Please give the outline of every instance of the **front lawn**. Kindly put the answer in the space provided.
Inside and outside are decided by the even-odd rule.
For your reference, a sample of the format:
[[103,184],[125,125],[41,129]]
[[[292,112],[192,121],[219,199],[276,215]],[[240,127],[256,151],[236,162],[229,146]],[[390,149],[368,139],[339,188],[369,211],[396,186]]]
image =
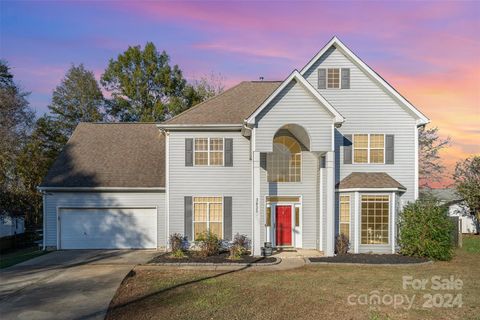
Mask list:
[[[478,271],[480,263],[480,254],[472,252],[468,248],[475,247],[480,238],[473,239],[476,244],[465,246],[457,251],[453,260],[449,262],[437,262],[425,265],[395,267],[375,266],[365,266],[311,265],[287,271],[193,271],[170,269],[138,269],[125,279],[111,303],[107,319],[290,319],[480,319],[480,277]],[[452,277],[463,282],[462,288],[458,290],[433,290],[431,280],[436,275],[443,280]],[[409,311],[407,301],[394,307],[389,298],[379,305],[365,304],[361,297],[367,295],[385,297],[408,297],[413,303]],[[412,279],[428,279],[425,289],[403,288],[402,276]],[[461,293],[461,299],[452,300]],[[463,306],[457,307],[460,300]],[[432,298],[424,295],[432,294]]]
[[463,235],[463,239],[462,240],[463,244],[463,248],[466,252],[473,253],[480,253],[480,235]]
[[31,247],[29,248],[25,248],[21,249],[5,254],[2,253],[0,256],[0,269],[8,267],[36,257],[44,254],[47,252],[42,250],[37,247]]

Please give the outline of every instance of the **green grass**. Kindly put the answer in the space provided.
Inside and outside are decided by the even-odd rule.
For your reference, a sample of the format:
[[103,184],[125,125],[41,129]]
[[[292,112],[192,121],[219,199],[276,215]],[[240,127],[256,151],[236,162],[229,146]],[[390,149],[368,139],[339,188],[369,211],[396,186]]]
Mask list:
[[466,252],[471,253],[475,253],[479,254],[480,252],[480,236],[478,235],[467,235],[463,237],[463,244],[462,249]]
[[6,268],[17,264],[44,254],[48,252],[42,250],[37,247],[32,247],[28,248],[20,249],[10,253],[0,255],[0,269]]

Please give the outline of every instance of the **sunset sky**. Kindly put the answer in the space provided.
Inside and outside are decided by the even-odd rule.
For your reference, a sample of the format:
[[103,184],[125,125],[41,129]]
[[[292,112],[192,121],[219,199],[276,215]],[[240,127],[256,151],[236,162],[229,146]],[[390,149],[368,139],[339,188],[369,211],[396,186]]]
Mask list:
[[452,137],[452,146],[441,154],[450,174],[455,161],[480,152],[480,1],[376,2],[291,2],[287,1],[165,2],[116,1],[94,2],[54,2],[0,1],[0,58],[7,60],[17,80],[25,90],[31,92],[29,100],[39,116],[48,110],[51,93],[71,64],[84,63],[99,79],[110,58],[114,58],[130,45],[143,45],[148,41],[153,41],[159,50],[166,50],[174,63],[179,65],[188,79],[197,79],[212,72],[223,76],[227,88],[242,80],[255,80],[262,76],[267,80],[282,80],[295,68],[300,69],[335,34],[367,63],[432,120],[432,126],[438,126],[442,135]]

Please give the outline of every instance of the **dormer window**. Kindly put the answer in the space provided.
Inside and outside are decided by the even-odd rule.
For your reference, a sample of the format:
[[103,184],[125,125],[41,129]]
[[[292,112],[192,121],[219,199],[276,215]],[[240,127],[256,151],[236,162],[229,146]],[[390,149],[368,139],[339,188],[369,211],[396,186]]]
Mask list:
[[328,68],[327,71],[327,88],[330,89],[339,89],[340,87],[340,69],[338,68]]

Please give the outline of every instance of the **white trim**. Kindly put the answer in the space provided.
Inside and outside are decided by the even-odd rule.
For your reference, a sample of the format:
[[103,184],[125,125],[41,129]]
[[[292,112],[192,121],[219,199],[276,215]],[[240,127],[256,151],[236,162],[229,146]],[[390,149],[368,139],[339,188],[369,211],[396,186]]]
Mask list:
[[169,132],[164,132],[165,136],[165,140],[166,156],[165,154],[166,159],[165,164],[166,168],[165,181],[166,190],[165,201],[165,251],[168,251],[170,245],[169,241],[170,219],[169,202],[170,190],[169,186],[170,180],[169,173],[170,175],[170,164],[169,166],[170,158],[170,153],[169,148],[170,144],[169,137],[170,136]]
[[401,95],[388,83],[359,58],[335,36],[301,69],[300,74],[303,76],[313,65],[320,57],[324,55],[327,50],[332,46],[339,50],[349,58],[354,61],[357,65],[371,77],[375,80],[394,97],[405,107],[413,113],[415,114],[418,119],[417,125],[425,125],[431,121],[417,109],[408,101]]
[[135,192],[140,191],[165,191],[165,187],[37,187],[38,190],[45,191],[131,191]]
[[[320,242],[320,250],[324,252],[323,243],[323,236],[324,232],[323,227],[324,229],[323,217],[324,219],[323,200],[324,196],[323,191],[324,193],[323,186],[323,178],[324,172],[325,174],[324,168],[320,168],[320,194]],[[320,162],[322,161],[320,158]],[[325,162],[326,164],[326,160],[325,158]]]
[[[386,134],[384,133],[356,133],[352,134],[352,164],[359,165],[377,165],[386,164]],[[372,149],[375,150],[381,150],[381,148],[373,148],[371,146],[371,135],[383,135],[383,162],[371,162],[370,156],[371,152]],[[367,150],[367,162],[355,162],[355,136],[358,135],[367,135],[367,147],[365,148],[356,148],[362,150]]]
[[[222,219],[221,224],[222,222],[222,229],[221,227],[222,233],[219,239],[224,239],[224,229],[225,225],[224,218],[224,195],[219,196],[217,195],[214,196],[210,195],[196,195],[192,196],[192,237],[193,241],[197,241],[195,239],[195,203],[206,204],[207,204],[207,220],[205,221],[207,225],[207,231],[210,231],[210,204],[215,203],[213,204],[218,204],[220,203],[221,205],[222,214],[221,215]],[[196,198],[221,198],[221,202],[196,202],[193,200]],[[211,221],[215,223],[221,222],[219,221]],[[198,222],[202,222],[204,221],[200,221]]]
[[359,192],[355,192],[354,197],[354,204],[355,208],[354,212],[355,218],[355,232],[354,239],[355,237],[354,249],[354,253],[359,253],[359,244],[360,238],[359,240],[360,232],[360,208],[359,203],[360,205],[359,198]]
[[[364,195],[367,196],[388,196],[389,211],[388,216],[390,220],[392,216],[391,195],[392,194],[386,193],[374,193],[370,194],[360,194],[360,204],[362,203],[362,199],[361,199]],[[391,223],[389,223],[388,226],[389,230],[388,231],[389,233],[387,239],[388,239],[388,243],[378,244],[365,244],[359,243],[359,246],[383,246],[383,247],[387,246],[387,247],[392,245],[391,240],[391,231],[392,233],[391,227]],[[359,226],[360,226],[359,230],[361,233],[361,220],[362,216],[361,207],[359,209]],[[361,241],[361,236],[360,238],[360,243]]]
[[[196,167],[225,167],[225,138],[223,137],[192,137],[193,141],[193,145],[192,149],[193,153],[193,166]],[[221,139],[222,141],[222,164],[214,165],[210,164],[210,153],[213,152],[221,152],[219,151],[211,151],[210,149],[211,139]],[[207,152],[207,164],[196,164],[196,151],[195,147],[197,138],[198,139],[207,139],[207,151],[203,150],[198,152]]]
[[213,130],[234,131],[239,131],[243,129],[243,124],[238,125],[236,124],[156,124],[157,128],[167,130],[172,130],[195,131],[208,131]]
[[419,135],[418,128],[414,126],[414,141],[415,139],[414,146],[414,200],[418,200],[417,199],[419,195]]
[[[341,86],[342,72],[341,73],[342,68],[338,67],[330,67],[326,68],[326,90],[337,90],[341,89]],[[331,69],[338,69],[339,75],[339,84],[338,88],[329,88],[328,85],[329,76],[328,75],[328,71]]]
[[[297,248],[303,248],[303,195],[287,195],[281,194],[283,195],[264,195],[264,205],[265,211],[269,204],[270,205],[271,215],[270,227],[266,227],[266,241],[270,240],[271,244],[276,247],[276,209],[277,205],[291,206],[292,222],[291,220],[292,234],[292,242],[291,246]],[[267,197],[278,197],[280,198],[285,197],[294,198],[298,198],[298,202],[292,201],[272,201],[274,202],[267,201]],[[299,215],[299,225],[297,228],[295,225],[295,217],[296,213],[295,210],[296,206],[300,208]],[[267,237],[268,234],[269,240]]]
[[345,119],[314,87],[295,69],[283,82],[262,104],[255,112],[246,119],[247,124],[254,124],[257,116],[263,109],[267,107],[270,102],[294,79],[301,84],[334,116],[334,123],[343,123]]
[[395,222],[396,216],[396,195],[393,191],[390,197],[392,203],[391,206],[391,210],[392,214],[391,215],[391,233],[392,241],[391,239],[392,250],[392,254],[396,253],[395,252],[396,240],[396,230],[395,225],[396,227],[396,220]]
[[70,206],[56,206],[56,232],[57,236],[56,241],[56,246],[57,250],[61,250],[61,243],[60,239],[61,235],[61,224],[60,219],[61,221],[60,211],[63,209],[156,209],[156,216],[155,235],[156,233],[155,242],[155,249],[158,249],[158,206]]
[[340,192],[373,192],[389,192],[394,191],[405,192],[406,190],[407,189],[395,188],[345,188],[343,189],[338,189],[335,191]]

